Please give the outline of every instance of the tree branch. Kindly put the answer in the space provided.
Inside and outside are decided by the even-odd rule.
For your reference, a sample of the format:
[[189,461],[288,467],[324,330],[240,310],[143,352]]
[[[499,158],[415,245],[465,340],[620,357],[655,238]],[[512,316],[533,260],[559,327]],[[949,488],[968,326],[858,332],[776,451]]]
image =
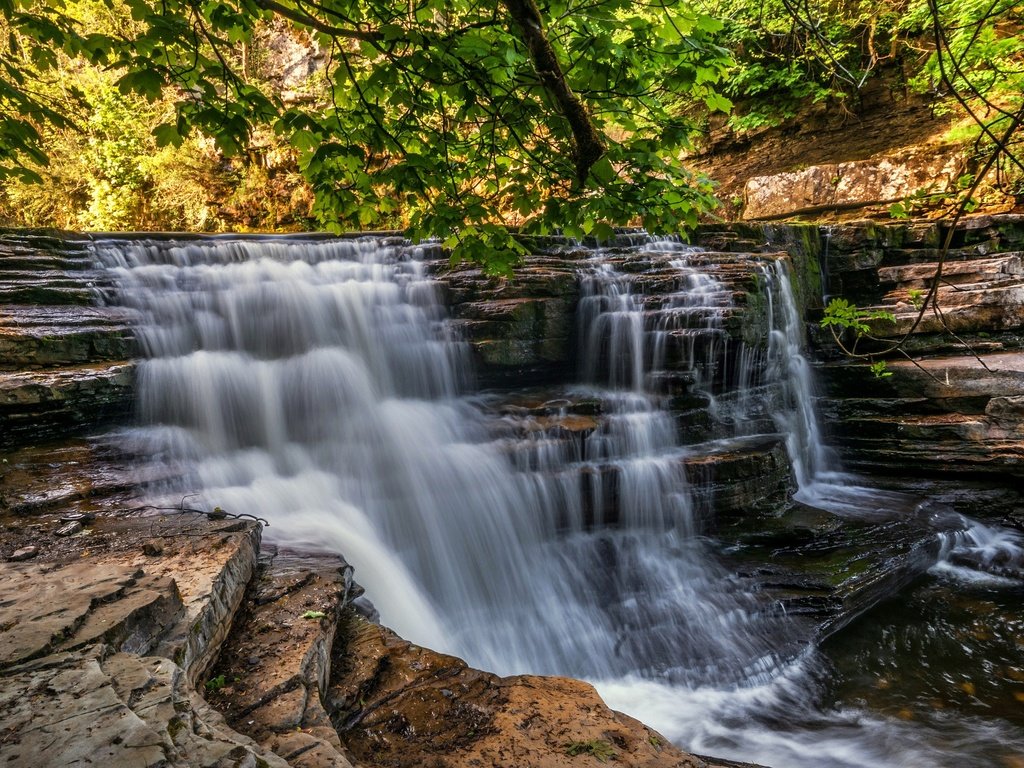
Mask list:
[[570,126],[573,138],[573,159],[576,171],[576,186],[581,189],[585,184],[591,168],[607,151],[604,136],[595,126],[583,102],[569,85],[553,48],[545,33],[541,16],[535,0],[503,0],[521,37],[529,52],[531,61],[545,89],[550,95]]

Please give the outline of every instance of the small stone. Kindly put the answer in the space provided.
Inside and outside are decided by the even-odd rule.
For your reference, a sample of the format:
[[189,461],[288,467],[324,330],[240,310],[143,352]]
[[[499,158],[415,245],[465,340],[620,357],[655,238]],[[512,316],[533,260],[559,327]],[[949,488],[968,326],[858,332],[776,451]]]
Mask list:
[[67,523],[77,521],[85,525],[92,523],[95,519],[95,515],[92,513],[71,513],[63,515],[59,518],[61,523]]
[[164,550],[164,544],[162,540],[158,539],[153,539],[155,540],[147,541],[143,546],[143,553],[149,556],[157,556],[163,554]]
[[39,548],[35,546],[29,546],[16,550],[9,558],[10,561],[24,561],[33,558],[39,554]]
[[54,534],[60,537],[66,537],[74,535],[82,531],[83,527],[82,523],[78,521],[72,521],[61,527]]

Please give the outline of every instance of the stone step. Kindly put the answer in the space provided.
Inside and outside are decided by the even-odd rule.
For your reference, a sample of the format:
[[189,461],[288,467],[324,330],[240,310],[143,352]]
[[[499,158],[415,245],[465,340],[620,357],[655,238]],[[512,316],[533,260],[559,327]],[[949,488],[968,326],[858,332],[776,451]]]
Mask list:
[[92,305],[96,296],[91,287],[79,281],[52,281],[32,279],[30,280],[0,280],[0,305],[6,304],[15,305],[23,304],[30,305]]
[[87,255],[69,254],[53,252],[45,252],[27,248],[7,248],[0,242],[0,274],[7,274],[18,271],[27,272],[36,274],[50,270],[69,272],[86,271],[95,268],[92,258]]
[[[909,248],[887,248],[877,253],[877,265],[881,270],[905,267],[912,268],[936,263],[942,254],[941,247],[913,247]],[[952,247],[946,253],[943,261],[947,264],[970,264],[991,259],[1003,252],[1016,252],[1016,245],[1002,244],[998,240],[984,242],[965,247]]]
[[[941,286],[937,292],[937,301],[942,313],[942,318],[929,309],[914,330],[915,334],[939,333],[945,331],[957,333],[982,332],[989,333],[1024,328],[1024,315],[1017,310],[1024,302],[1024,279],[1014,279],[1002,283],[964,286]],[[863,307],[867,311],[893,312],[896,322],[885,320],[873,320],[868,323],[873,335],[883,338],[892,338],[904,335],[909,331],[917,317],[918,311],[910,300],[901,293],[892,296],[893,303]]]
[[136,351],[133,333],[126,323],[127,317],[124,312],[92,307],[70,310],[65,307],[33,307],[0,305],[0,370],[32,369],[92,362],[125,360],[135,356]]
[[[997,258],[985,258],[972,261],[951,262],[943,264],[941,284],[950,285],[984,284],[1024,278],[1024,255],[1020,251],[1002,255]],[[929,287],[936,272],[937,264],[932,262],[904,266],[879,268],[878,273],[880,282],[883,286],[891,285],[904,289]]]
[[106,420],[124,416],[130,412],[133,396],[133,382],[134,364],[129,362],[96,363],[33,371],[0,372],[0,445],[12,445],[20,442],[45,440],[49,436],[67,435],[68,431],[84,426],[94,428]]

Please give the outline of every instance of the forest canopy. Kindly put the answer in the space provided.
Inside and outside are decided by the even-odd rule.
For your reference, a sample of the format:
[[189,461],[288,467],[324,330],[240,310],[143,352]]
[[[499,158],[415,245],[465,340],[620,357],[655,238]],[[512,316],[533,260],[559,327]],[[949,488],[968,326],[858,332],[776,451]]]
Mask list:
[[750,130],[789,119],[805,103],[830,100],[847,108],[878,69],[897,63],[909,89],[948,98],[951,85],[986,126],[982,139],[1010,116],[1020,93],[1020,10],[1006,0],[872,0],[844,5],[814,0],[663,0],[644,5],[624,0],[504,0],[498,3],[442,0],[0,0],[0,177],[5,181],[0,215],[20,223],[99,229],[162,227],[216,230],[227,217],[256,228],[403,229],[413,238],[438,236],[460,257],[484,260],[500,272],[517,253],[508,230],[606,238],[617,225],[641,225],[658,232],[689,228],[716,204],[710,186],[686,171],[685,156],[713,112],[728,113],[732,130]]

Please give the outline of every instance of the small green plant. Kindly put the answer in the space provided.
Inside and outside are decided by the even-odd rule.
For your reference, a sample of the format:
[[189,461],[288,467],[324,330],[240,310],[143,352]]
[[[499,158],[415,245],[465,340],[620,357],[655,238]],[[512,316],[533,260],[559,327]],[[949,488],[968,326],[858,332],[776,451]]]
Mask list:
[[825,314],[820,323],[821,327],[828,328],[854,331],[858,337],[869,334],[871,329],[868,323],[877,320],[882,320],[895,323],[895,316],[890,312],[882,310],[865,310],[843,298],[833,298],[825,309]]
[[910,214],[907,205],[903,202],[896,202],[889,206],[888,212],[891,218],[899,220],[908,219]]
[[871,363],[870,368],[871,373],[877,378],[885,378],[893,375],[891,371],[887,370],[887,364],[884,360]]
[[205,684],[205,688],[208,692],[213,693],[218,691],[227,685],[225,676],[223,674],[208,680]]
[[908,292],[908,298],[915,309],[920,310],[923,305],[924,293],[921,289],[910,289]]
[[583,754],[589,754],[602,763],[607,761],[607,759],[615,755],[615,750],[609,742],[602,740],[592,740],[588,741],[571,741],[563,745],[565,749],[566,754],[570,756],[575,756]]
[[[824,328],[828,328],[843,353],[853,357],[864,357],[868,356],[857,352],[857,344],[864,337],[878,341],[879,339],[871,334],[870,322],[879,320],[895,323],[895,317],[892,313],[882,310],[865,310],[841,298],[831,299],[825,310],[825,314],[820,324]],[[870,363],[870,370],[875,377],[880,378],[891,376],[884,361]],[[854,335],[854,343],[847,345],[842,337],[845,331],[852,331]]]
[[308,619],[321,619],[326,617],[326,613],[322,611],[314,610],[310,610],[305,612],[301,616],[301,618]]

